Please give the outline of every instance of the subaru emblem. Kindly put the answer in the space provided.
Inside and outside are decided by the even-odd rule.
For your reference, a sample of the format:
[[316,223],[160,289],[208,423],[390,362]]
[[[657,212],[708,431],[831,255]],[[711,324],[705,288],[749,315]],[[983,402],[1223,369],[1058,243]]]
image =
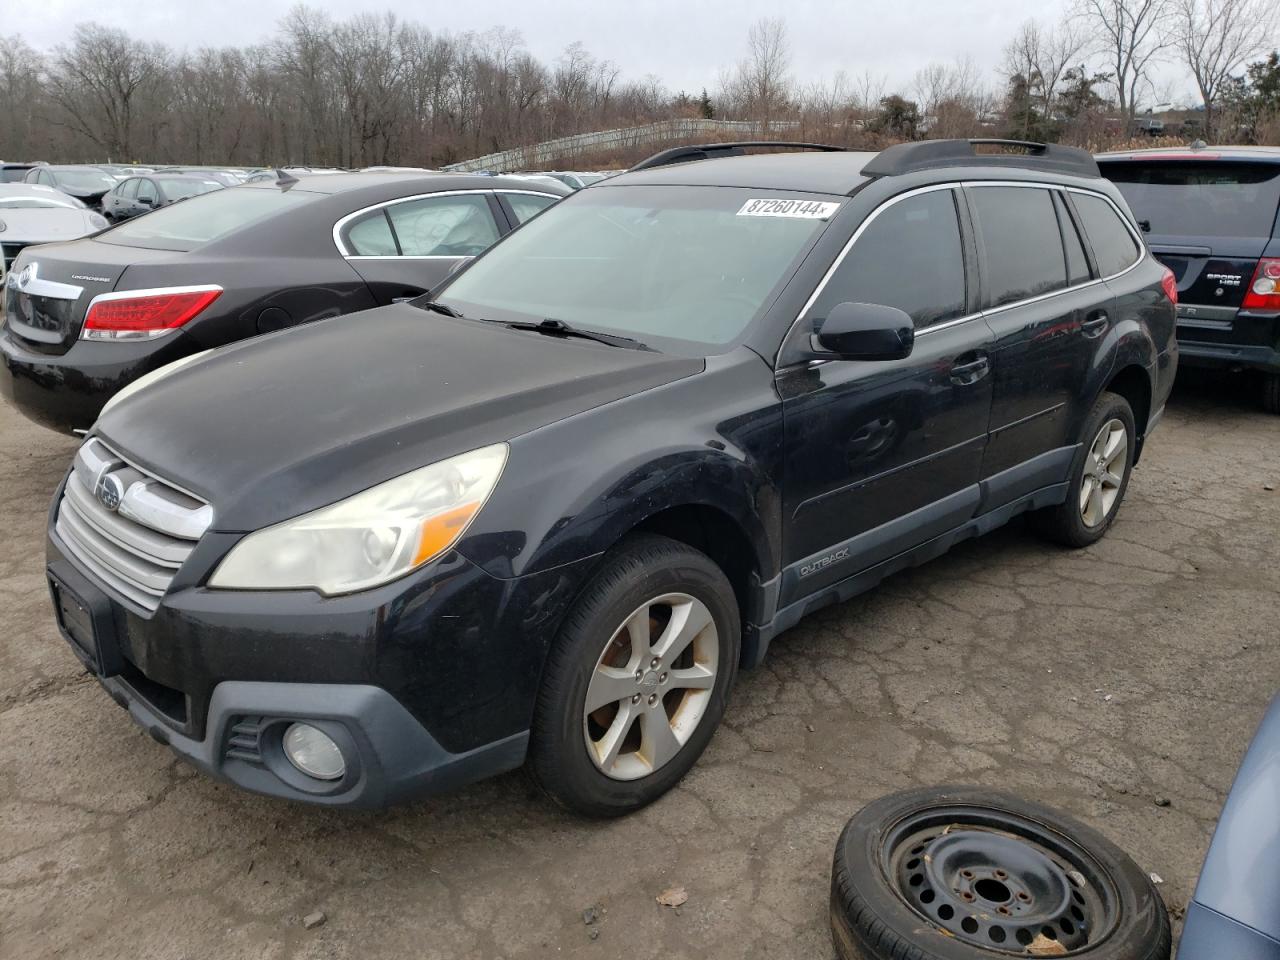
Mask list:
[[124,485],[118,475],[112,474],[105,474],[100,476],[95,487],[94,494],[99,503],[106,509],[113,512],[118,509],[124,494]]
[[36,279],[38,270],[38,263],[32,262],[23,268],[23,270],[19,273],[16,281],[19,289],[25,289],[32,280]]

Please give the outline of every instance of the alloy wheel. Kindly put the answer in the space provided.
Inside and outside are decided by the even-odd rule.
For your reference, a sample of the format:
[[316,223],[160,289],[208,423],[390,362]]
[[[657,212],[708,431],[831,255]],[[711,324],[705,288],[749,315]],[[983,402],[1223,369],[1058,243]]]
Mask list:
[[1119,497],[1127,464],[1128,436],[1124,423],[1115,417],[1103,424],[1086,454],[1080,491],[1079,507],[1084,524],[1091,528],[1101,525],[1110,515]]
[[632,780],[649,775],[672,760],[693,734],[706,712],[719,668],[719,635],[712,615],[705,603],[685,593],[668,593],[654,598],[636,608],[613,633],[594,667],[587,689],[583,713],[583,736],[588,753],[596,768],[613,779]]

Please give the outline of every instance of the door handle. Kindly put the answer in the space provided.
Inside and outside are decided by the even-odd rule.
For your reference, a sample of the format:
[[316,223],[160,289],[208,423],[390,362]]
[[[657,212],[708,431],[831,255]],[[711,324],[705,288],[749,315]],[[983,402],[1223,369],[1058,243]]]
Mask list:
[[1103,313],[1083,322],[1081,328],[1083,335],[1088,338],[1095,338],[1101,335],[1106,330],[1109,325],[1109,318],[1107,314]]
[[977,382],[986,376],[990,370],[989,359],[985,356],[981,356],[975,359],[965,362],[956,364],[951,368],[950,375],[951,382],[957,385],[970,385]]

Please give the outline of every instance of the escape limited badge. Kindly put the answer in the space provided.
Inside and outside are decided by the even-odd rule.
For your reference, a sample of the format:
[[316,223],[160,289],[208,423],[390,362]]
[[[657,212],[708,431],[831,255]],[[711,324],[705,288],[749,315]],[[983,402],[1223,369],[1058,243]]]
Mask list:
[[737,216],[783,217],[807,219],[828,219],[838,208],[840,203],[789,199],[760,199],[748,199],[739,210]]

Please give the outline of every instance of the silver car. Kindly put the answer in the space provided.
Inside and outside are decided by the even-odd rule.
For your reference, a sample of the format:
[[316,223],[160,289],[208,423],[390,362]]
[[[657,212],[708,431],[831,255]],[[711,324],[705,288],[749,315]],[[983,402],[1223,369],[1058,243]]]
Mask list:
[[106,220],[77,199],[49,186],[20,183],[0,183],[0,278],[4,278],[11,264],[24,247],[36,244],[76,239],[100,231],[108,225]]

